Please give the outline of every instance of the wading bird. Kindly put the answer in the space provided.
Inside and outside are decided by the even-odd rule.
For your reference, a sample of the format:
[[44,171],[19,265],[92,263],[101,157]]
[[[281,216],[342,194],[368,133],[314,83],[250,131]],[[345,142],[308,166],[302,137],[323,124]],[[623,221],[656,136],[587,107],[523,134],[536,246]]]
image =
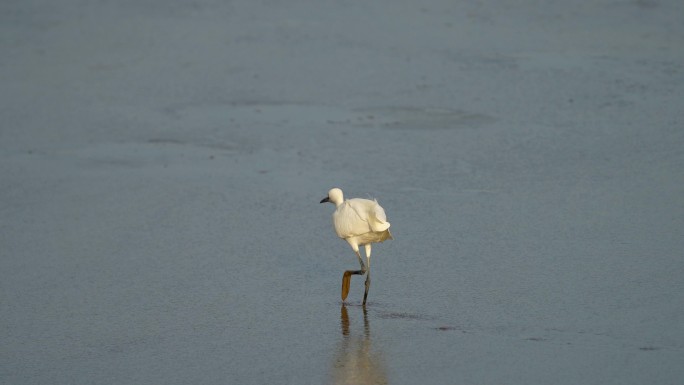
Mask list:
[[[347,241],[357,256],[362,270],[346,270],[343,276],[341,297],[344,302],[348,294],[350,286],[351,275],[360,275],[367,274],[365,284],[365,290],[363,302],[365,306],[370,286],[370,268],[371,244],[393,239],[389,230],[390,224],[387,220],[384,209],[374,200],[356,198],[344,200],[342,190],[338,188],[333,188],[328,192],[328,196],[321,200],[320,203],[329,202],[337,206],[333,214],[333,223],[335,231],[339,237]],[[359,246],[365,246],[366,260],[365,266],[359,251]]]

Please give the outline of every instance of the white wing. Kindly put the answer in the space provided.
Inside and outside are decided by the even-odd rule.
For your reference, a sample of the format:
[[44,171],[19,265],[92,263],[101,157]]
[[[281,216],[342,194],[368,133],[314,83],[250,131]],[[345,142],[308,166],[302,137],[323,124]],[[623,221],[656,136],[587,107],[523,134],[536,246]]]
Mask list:
[[346,238],[374,232],[383,232],[391,226],[387,221],[384,209],[375,201],[357,198],[348,200],[338,207],[333,216],[334,224],[337,235],[342,238]]
[[384,209],[376,202],[378,201],[374,201],[370,211],[369,220],[369,224],[374,232],[381,232],[386,230],[390,227],[390,223],[387,222],[386,215]]
[[368,222],[368,215],[361,202],[354,202],[360,199],[352,199],[346,201],[337,208],[333,215],[333,220],[335,229],[338,236],[342,238],[346,238],[363,234],[370,232],[372,230]]

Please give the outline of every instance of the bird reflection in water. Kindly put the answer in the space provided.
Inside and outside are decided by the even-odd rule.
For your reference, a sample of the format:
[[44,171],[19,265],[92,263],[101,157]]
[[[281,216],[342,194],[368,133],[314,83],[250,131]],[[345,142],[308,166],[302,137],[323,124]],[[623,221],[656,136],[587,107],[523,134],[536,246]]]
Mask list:
[[362,306],[363,312],[363,333],[354,333],[350,324],[347,308],[343,302],[340,312],[340,323],[342,336],[338,345],[336,354],[333,360],[332,377],[331,384],[387,384],[388,380],[381,353],[372,347],[371,340],[371,334],[366,307]]

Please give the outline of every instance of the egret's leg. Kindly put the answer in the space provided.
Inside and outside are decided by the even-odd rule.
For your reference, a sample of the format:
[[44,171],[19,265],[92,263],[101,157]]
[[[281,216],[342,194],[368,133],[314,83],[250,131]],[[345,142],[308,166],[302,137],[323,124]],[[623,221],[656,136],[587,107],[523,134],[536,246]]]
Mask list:
[[350,288],[351,275],[362,275],[366,273],[367,269],[363,262],[362,258],[359,252],[358,246],[353,247],[356,254],[358,258],[361,268],[361,270],[348,270],[344,272],[342,283],[341,297],[343,301],[346,299]]
[[371,282],[370,273],[370,266],[371,248],[371,244],[366,244],[365,247],[367,261],[366,265],[367,271],[367,275],[365,283],[365,290],[364,294],[363,305],[367,304],[366,303],[367,298]]
[[[358,259],[361,269],[362,273],[360,274],[365,274],[367,269],[367,267],[364,263],[361,255],[358,249],[358,247],[355,251],[356,255],[357,255]],[[367,248],[366,250],[368,250]]]

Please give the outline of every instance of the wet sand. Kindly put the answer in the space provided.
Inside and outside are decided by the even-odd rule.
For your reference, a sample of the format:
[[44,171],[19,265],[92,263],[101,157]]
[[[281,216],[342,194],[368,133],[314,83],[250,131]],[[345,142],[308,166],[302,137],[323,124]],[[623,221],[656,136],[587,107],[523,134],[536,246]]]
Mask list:
[[[684,93],[684,6],[675,1],[519,3],[386,2],[367,4],[304,1],[284,4],[131,1],[108,4],[21,2],[3,5],[0,20],[2,124],[0,138],[0,383],[330,384],[361,383],[416,384],[673,384],[684,378],[684,236],[684,134],[682,116]],[[373,281],[367,306],[362,308],[363,278],[354,275],[347,305],[339,301],[342,272],[359,265],[351,249],[333,233],[330,206],[318,203],[333,185],[343,188],[347,197],[376,197],[386,210],[394,239],[373,247]]]

